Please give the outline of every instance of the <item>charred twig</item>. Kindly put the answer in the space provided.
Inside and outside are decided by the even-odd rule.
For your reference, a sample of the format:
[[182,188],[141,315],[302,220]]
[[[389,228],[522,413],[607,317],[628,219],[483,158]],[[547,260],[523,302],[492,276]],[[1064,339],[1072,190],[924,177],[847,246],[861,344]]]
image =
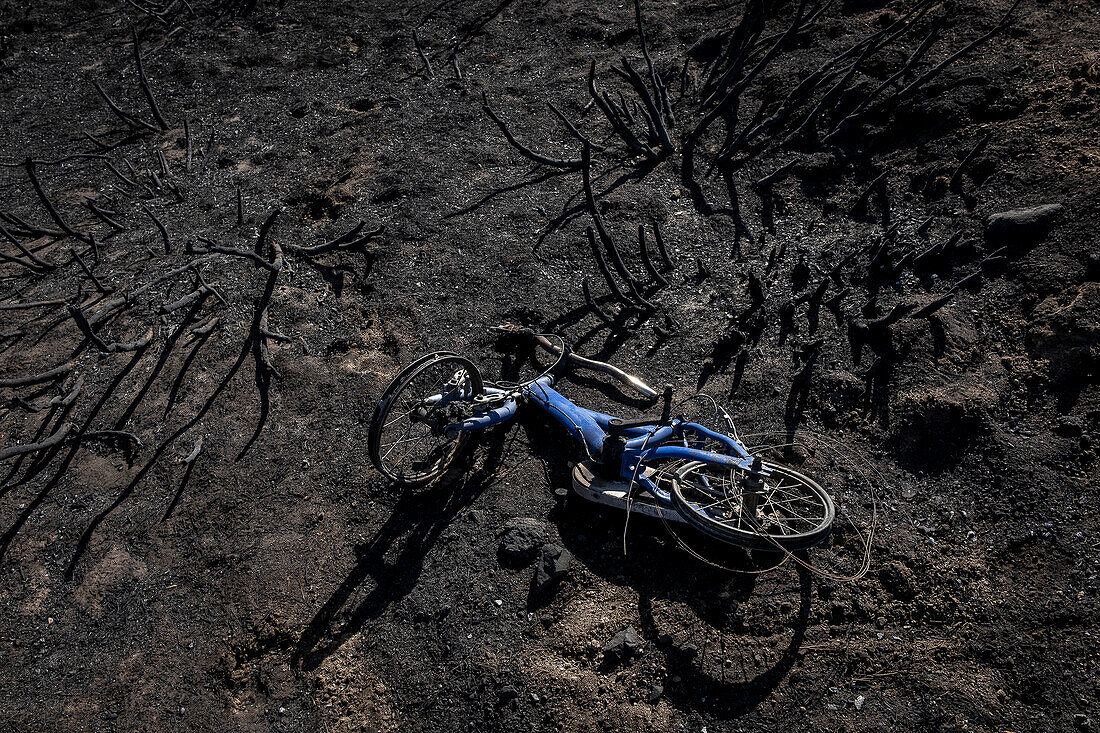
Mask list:
[[[621,59],[624,75],[639,97],[655,131],[656,136],[661,148],[667,153],[673,152],[674,148],[663,119],[663,110],[658,109],[658,103],[655,103],[645,83],[624,55]],[[649,61],[650,70],[652,73],[652,63]],[[655,78],[653,83],[656,88]]]
[[16,387],[37,384],[52,381],[59,377],[67,374],[72,370],[73,364],[70,362],[38,374],[21,377],[5,378],[0,378],[0,387]]
[[569,160],[552,158],[538,153],[525,146],[517,141],[501,118],[491,108],[483,92],[483,109],[486,113],[496,124],[502,132],[509,143],[525,157],[537,163],[554,167],[569,169],[576,169],[582,166],[582,161],[575,159]]
[[592,296],[588,278],[582,278],[582,290],[586,303],[589,307],[603,323],[614,331],[619,331],[624,330],[617,324],[616,324],[612,317],[601,308]]
[[204,284],[173,302],[163,305],[158,309],[158,313],[162,315],[168,315],[182,308],[189,306],[212,292],[212,289]]
[[881,186],[885,183],[887,171],[884,171],[877,176],[865,187],[849,210],[849,215],[856,215],[864,212],[870,196]]
[[107,343],[93,331],[92,325],[86,317],[80,307],[75,305],[68,305],[68,311],[85,337],[90,341],[103,353],[133,352],[144,348],[152,341],[154,333],[151,328],[143,338],[133,342],[121,342]]
[[696,262],[697,270],[695,278],[697,282],[700,282],[711,277],[711,273],[709,269],[700,257],[696,257]]
[[[58,165],[75,160],[99,160],[106,159],[105,155],[98,153],[75,153],[58,158],[52,159],[34,159],[35,165],[48,166]],[[13,162],[5,161],[0,163],[0,167],[13,168],[24,167],[24,161]]]
[[936,76],[952,63],[984,43],[1008,26],[1012,14],[1022,0],[1015,0],[994,28],[952,54],[942,62],[923,74],[908,85],[890,97],[888,101],[901,100],[912,94],[930,79]]
[[865,109],[877,98],[880,93],[903,77],[927,52],[935,41],[940,29],[941,22],[937,22],[918,46],[901,67],[891,76],[882,82],[870,93],[850,112],[836,124],[830,133],[824,137],[823,141],[828,142],[862,114]]
[[761,282],[754,272],[750,270],[748,276],[748,286],[750,298],[750,310],[753,310],[763,305],[765,301],[765,293]]
[[55,300],[49,300],[29,302],[11,303],[0,303],[0,311],[32,309],[42,307],[51,307],[57,305],[62,305],[67,302],[63,299],[57,299]]
[[659,223],[655,219],[652,223],[654,230],[654,236],[656,245],[663,264],[664,269],[671,270],[676,267],[670,258],[665,245],[662,232]]
[[942,258],[950,253],[961,239],[963,232],[959,230],[943,243],[933,245],[924,251],[912,258],[912,264],[914,268],[923,268],[928,266],[934,261]]
[[127,231],[127,227],[119,223],[114,219],[105,211],[98,206],[95,201],[91,199],[87,199],[85,203],[95,216],[118,232],[122,232]]
[[147,205],[143,204],[142,209],[152,220],[161,234],[165,254],[171,254],[171,244],[169,234],[165,225]]
[[91,279],[98,291],[102,293],[109,293],[113,289],[104,285],[96,276],[91,269],[74,249],[70,249],[70,253],[72,258],[80,267],[88,278]]
[[640,255],[644,266],[650,276],[659,286],[664,287],[668,285],[668,281],[658,272],[651,259],[646,237],[644,225],[638,224],[638,236]]
[[205,336],[211,333],[216,328],[220,321],[220,317],[214,316],[204,323],[191,328],[190,333],[199,336]]
[[238,228],[243,228],[245,221],[243,197],[242,190],[239,184],[236,187],[236,214],[237,218],[236,220]]
[[711,107],[689,134],[688,138],[693,142],[699,140],[714,121],[728,114],[738,101],[742,92],[770,62],[800,25],[805,12],[807,0],[800,0],[794,19],[790,25],[768,50],[752,69],[733,83],[733,79],[740,73],[743,64],[743,60],[728,67],[721,80],[715,84],[713,90],[703,103],[703,107]]
[[765,189],[769,188],[774,184],[786,177],[789,172],[793,169],[797,161],[791,161],[771,173],[759,179],[754,183],[754,187],[758,189]]
[[155,126],[121,109],[99,83],[93,80],[92,84],[108,106],[111,111],[128,126],[134,128],[143,128],[152,131],[158,130]]
[[634,133],[606,97],[601,94],[596,86],[595,73],[595,61],[591,62],[588,83],[590,96],[618,136],[623,140],[629,150],[643,155],[650,160],[656,160],[657,154],[649,147],[642,144]]
[[639,302],[644,302],[638,291],[638,282],[627,269],[618,249],[606,228],[598,209],[591,183],[591,151],[587,145],[583,148],[582,157],[582,170],[583,186],[587,204],[597,232],[601,241],[607,250],[618,273],[626,283],[634,299]]
[[[260,228],[254,249],[255,254],[262,256],[266,244],[272,227],[284,209],[280,206],[275,209],[265,220]],[[282,248],[275,242],[273,242],[273,256],[270,264],[275,267],[281,269],[282,265]]]
[[956,291],[950,289],[946,294],[934,300],[912,313],[907,316],[914,319],[929,317],[946,305],[954,298]]
[[420,40],[417,30],[414,28],[412,31],[412,36],[416,50],[425,68],[426,78],[429,79],[434,79],[434,72],[430,61],[423,49]]
[[607,264],[592,227],[588,227],[586,232],[597,266],[615,297],[627,308],[635,309],[636,307],[624,293],[612,274]]
[[83,443],[90,441],[104,441],[113,442],[119,444],[126,443],[125,451],[128,457],[132,458],[138,448],[143,447],[144,443],[138,436],[131,432],[120,430],[99,430],[83,432],[69,439],[73,442]]
[[193,463],[197,459],[201,452],[203,445],[203,438],[200,436],[191,452],[185,457],[180,460],[180,464],[188,465]]
[[988,131],[967,154],[958,165],[952,175],[950,181],[950,186],[953,190],[959,185],[962,176],[965,169],[975,157],[981,153],[990,141],[994,133]]
[[55,237],[60,237],[64,236],[64,232],[57,230],[48,229],[30,224],[17,215],[13,213],[0,212],[0,219],[7,221],[12,228],[13,233],[19,236],[36,237],[44,236]]
[[225,297],[211,284],[206,281],[200,271],[196,269],[194,272],[196,279],[199,285],[210,293],[214,295],[223,306],[228,306],[229,304]]
[[664,128],[664,120],[671,124],[675,123],[671,105],[668,99],[667,90],[660,77],[656,72],[648,47],[648,42],[642,16],[640,0],[635,0],[634,4],[636,25],[639,38],[639,43],[642,54],[645,61],[650,82],[657,98],[657,103],[660,108],[659,112],[664,118],[660,125]]
[[133,52],[135,63],[139,76],[139,81],[141,89],[147,101],[155,121],[162,130],[166,130],[170,127],[165,120],[161,112],[153,94],[143,67],[138,37],[135,29],[132,34],[133,42]]
[[273,264],[254,251],[241,248],[221,246],[207,238],[201,236],[197,239],[207,245],[206,247],[198,247],[192,244],[188,243],[188,251],[197,254],[201,254],[216,253],[239,257],[251,260],[255,266],[270,270],[273,268]]
[[203,155],[200,165],[200,172],[204,172],[206,169],[210,155],[214,148],[216,137],[216,128],[212,127],[210,133]]
[[795,298],[795,303],[801,303],[806,302],[819,305],[823,302],[824,296],[828,289],[830,281],[828,277],[824,277],[814,290],[808,290]]
[[950,290],[950,292],[958,292],[963,286],[968,285],[972,282],[978,280],[982,277],[982,273],[980,270],[964,277],[954,284]]
[[[269,317],[268,312],[277,279],[283,267],[283,251],[277,241],[271,240],[271,259],[269,263],[269,273],[264,292],[257,304],[249,338],[256,365],[256,383],[260,398],[260,415],[255,432],[239,454],[238,458],[243,456],[258,438],[266,422],[270,409],[270,385],[272,377],[281,376],[272,361],[268,343],[269,339],[277,337],[281,340],[286,337],[274,333],[269,326]],[[257,253],[261,252],[268,237],[269,231],[282,209],[278,208],[270,215],[262,227],[257,242]]]
[[29,444],[13,446],[0,450],[0,461],[6,460],[10,458],[26,454],[33,453],[51,448],[62,442],[68,434],[72,427],[71,422],[66,422],[56,431],[50,436],[41,442]]
[[845,287],[827,300],[823,301],[824,305],[835,315],[839,317],[841,310],[841,305],[843,301],[851,291],[850,287]]
[[596,143],[579,131],[574,125],[553,103],[548,101],[547,104],[550,109],[566,127],[573,136],[579,141],[587,144],[591,146],[593,150],[602,151],[606,149],[605,147]]
[[13,402],[29,412],[33,413],[37,413],[49,408],[60,406],[64,408],[70,407],[75,401],[82,389],[84,382],[82,374],[75,381],[68,393],[57,395],[49,400],[42,401],[34,404],[28,403],[18,397],[13,397]]
[[883,330],[910,314],[916,307],[913,303],[897,303],[886,315],[876,319],[868,320],[866,323],[868,328],[872,333]]
[[185,265],[174,269],[152,280],[144,285],[130,291],[122,297],[117,298],[102,305],[95,314],[88,318],[88,322],[93,326],[104,320],[117,310],[132,303],[136,298],[162,282],[176,277],[183,273],[197,268],[201,265],[215,261],[216,257],[212,255],[193,260]]
[[28,157],[25,161],[24,166],[28,176],[40,200],[52,219],[64,233],[68,235],[86,242],[88,237],[79,233],[72,229],[63,219],[46,194],[38,177],[35,168],[35,164],[32,158]]
[[0,252],[0,261],[4,261],[19,265],[31,271],[32,274],[40,274],[44,271],[32,262]]
[[111,172],[125,185],[131,188],[137,188],[137,183],[122,173],[115,167],[111,161],[105,159],[105,163]]
[[193,151],[193,139],[189,120],[184,120],[184,129],[186,144],[186,160],[185,167],[187,172],[191,172]]
[[361,220],[355,227],[344,234],[328,242],[311,247],[290,247],[291,251],[309,256],[319,255],[334,250],[350,250],[363,246],[375,237],[385,232],[385,225],[380,225],[375,229],[361,234],[364,224]]

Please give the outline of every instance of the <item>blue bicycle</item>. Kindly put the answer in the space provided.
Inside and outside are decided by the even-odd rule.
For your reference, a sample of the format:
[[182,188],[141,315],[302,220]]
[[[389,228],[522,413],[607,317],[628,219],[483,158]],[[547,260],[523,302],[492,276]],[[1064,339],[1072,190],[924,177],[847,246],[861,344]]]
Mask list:
[[609,374],[651,400],[663,396],[641,380],[611,365],[576,355],[560,338],[511,325],[494,328],[498,332],[528,338],[557,357],[552,367],[536,378],[522,383],[487,383],[476,365],[465,357],[446,351],[427,354],[406,367],[383,392],[371,421],[369,431],[369,455],[376,468],[397,485],[416,486],[435,480],[447,470],[472,432],[510,421],[521,404],[530,403],[542,408],[579,442],[588,456],[573,469],[573,490],[587,500],[685,523],[719,541],[751,549],[795,551],[814,546],[827,538],[835,515],[834,502],[818,483],[797,471],[750,454],[736,438],[672,415],[672,386],[664,387],[662,415],[656,419],[624,420],[578,406],[555,390],[552,373],[564,363]]

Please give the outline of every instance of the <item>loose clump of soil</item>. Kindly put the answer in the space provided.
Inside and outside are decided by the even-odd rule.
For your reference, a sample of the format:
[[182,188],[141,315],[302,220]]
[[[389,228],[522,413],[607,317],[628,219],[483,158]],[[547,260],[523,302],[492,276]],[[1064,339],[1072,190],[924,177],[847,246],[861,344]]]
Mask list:
[[[0,3],[0,452],[0,721],[17,730],[667,730],[1089,730],[1097,724],[1097,523],[1098,223],[1100,36],[1090,14],[1055,4],[904,5],[893,3],[683,4],[479,3],[381,5],[252,1]],[[562,430],[534,412],[481,437],[442,483],[406,493],[386,485],[367,459],[365,428],[384,385],[415,356],[442,348],[470,355],[491,380],[534,376],[547,365],[486,333],[505,320],[533,325],[685,397],[701,391],[727,406],[745,443],[822,480],[842,516],[827,544],[794,561],[725,552],[731,575],[684,550],[715,556],[703,538],[583,503],[564,492],[579,452]],[[654,410],[602,381],[577,374],[560,388],[583,405],[633,418]],[[857,571],[874,511],[869,573],[853,583],[834,577]]]

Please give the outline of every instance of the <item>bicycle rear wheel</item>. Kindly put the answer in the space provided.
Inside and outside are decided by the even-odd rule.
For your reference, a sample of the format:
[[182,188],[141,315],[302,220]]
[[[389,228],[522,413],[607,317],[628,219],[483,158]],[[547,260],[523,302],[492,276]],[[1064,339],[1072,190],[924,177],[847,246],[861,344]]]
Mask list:
[[835,514],[833,501],[820,485],[808,477],[786,466],[768,463],[762,464],[769,472],[762,488],[757,490],[756,511],[750,515],[749,507],[755,502],[745,500],[747,471],[694,460],[678,470],[673,479],[671,497],[675,507],[689,524],[718,540],[757,550],[781,549],[791,551],[808,548],[821,542],[828,536]]
[[472,412],[474,397],[484,394],[483,380],[479,370],[470,360],[449,352],[436,352],[421,358],[406,367],[390,384],[383,393],[371,419],[368,435],[368,452],[372,464],[390,480],[400,485],[413,486],[430,482],[444,473],[466,442],[467,432],[447,435],[445,428],[468,417]]

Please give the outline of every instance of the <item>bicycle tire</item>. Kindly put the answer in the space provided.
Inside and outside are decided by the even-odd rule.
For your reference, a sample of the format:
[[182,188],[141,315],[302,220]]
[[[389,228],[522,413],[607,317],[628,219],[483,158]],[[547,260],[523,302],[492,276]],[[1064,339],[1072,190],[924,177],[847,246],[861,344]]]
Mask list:
[[[777,550],[796,551],[817,545],[828,537],[835,514],[835,507],[831,498],[817,482],[801,473],[780,464],[764,463],[770,473],[765,482],[766,497],[761,504],[761,516],[752,521],[742,515],[738,488],[745,471],[703,461],[692,461],[677,470],[672,482],[671,498],[674,506],[687,522],[705,534],[721,541],[755,550]],[[709,479],[702,474],[707,470],[720,481],[725,481],[724,489],[718,490],[708,484]],[[813,513],[808,516],[798,513],[812,509]],[[799,494],[790,490],[797,487]],[[775,498],[782,491],[783,497]]]
[[[436,434],[439,426],[447,416],[441,415],[429,422],[421,416],[413,417],[413,408],[397,418],[390,417],[394,407],[407,389],[414,385],[419,378],[436,369],[442,376],[452,369],[455,375],[464,370],[467,376],[461,400],[450,404],[454,406],[472,402],[473,398],[484,393],[484,383],[480,371],[472,361],[453,352],[441,351],[425,355],[406,366],[390,383],[383,392],[375,408],[368,429],[368,455],[373,465],[394,484],[405,486],[418,486],[428,483],[442,475],[451,465],[467,441],[468,433],[460,432],[452,439],[433,445],[440,450],[430,461],[409,460],[408,451],[403,452],[401,461],[388,461],[389,455],[398,444],[415,440],[407,437],[417,423],[427,427],[428,433],[437,438],[442,436]],[[383,443],[388,427],[403,418],[409,418],[405,436],[394,443]],[[435,393],[426,390],[427,394],[407,395],[405,405],[420,403]],[[423,469],[407,470],[403,466],[412,469],[419,463],[426,465]],[[420,437],[428,437],[423,431]],[[427,408],[429,414],[435,409]]]

